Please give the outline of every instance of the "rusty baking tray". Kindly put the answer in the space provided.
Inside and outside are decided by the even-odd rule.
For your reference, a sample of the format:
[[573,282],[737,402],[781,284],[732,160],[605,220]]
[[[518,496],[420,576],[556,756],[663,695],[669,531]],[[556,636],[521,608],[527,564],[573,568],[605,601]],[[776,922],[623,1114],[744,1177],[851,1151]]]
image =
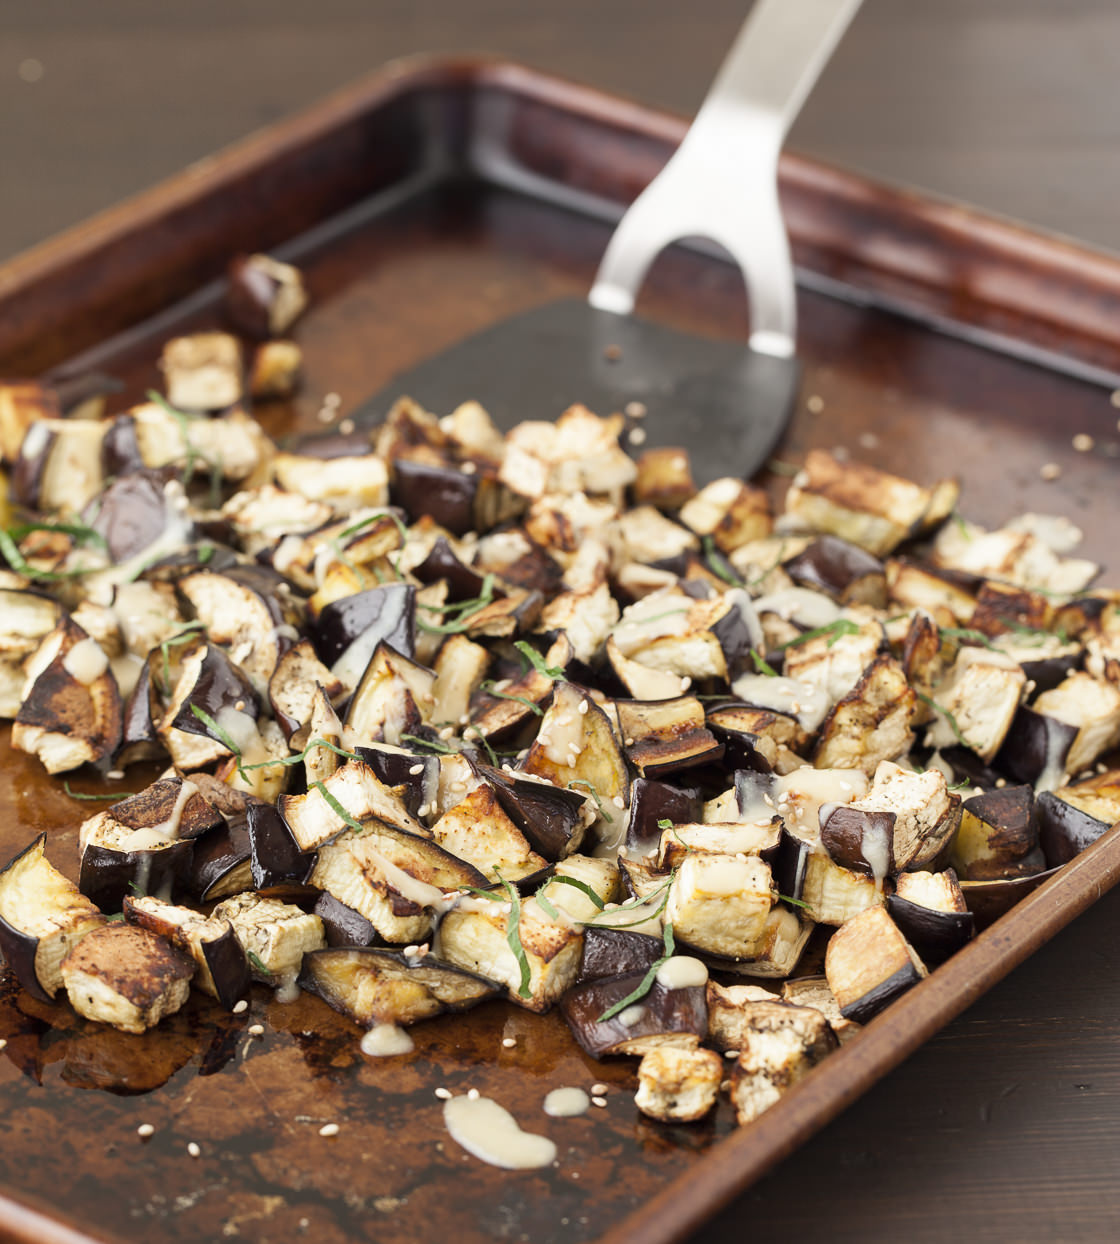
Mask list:
[[[40,1005],[0,977],[0,1237],[22,1241],[210,1240],[239,1235],[262,1241],[493,1239],[651,1244],[681,1239],[829,1120],[1120,878],[1120,836],[1112,831],[871,1024],[751,1128],[734,1131],[725,1108],[708,1123],[666,1129],[638,1117],[629,1094],[630,1064],[592,1064],[575,1048],[560,1021],[501,1006],[415,1028],[416,1053],[377,1064],[358,1055],[355,1027],[310,997],[282,1006],[261,993],[244,1017],[217,1012],[199,998],[154,1033],[134,1038],[78,1022],[65,1005]],[[236,250],[271,249],[305,268],[315,305],[298,333],[307,357],[306,389],[269,431],[312,430],[322,394],[341,393],[343,414],[400,368],[511,312],[586,290],[612,221],[662,164],[684,130],[684,122],[504,63],[428,61],[393,66],[16,259],[0,270],[0,375],[33,374],[62,366],[105,368],[125,380],[122,406],[155,382],[158,345],[170,333],[217,322],[223,267]],[[923,480],[959,473],[968,516],[993,524],[1028,506],[1071,514],[1088,532],[1085,554],[1120,569],[1110,543],[1109,485],[1119,447],[1107,394],[1120,365],[1120,263],[961,208],[874,184],[794,156],[782,161],[783,196],[801,274],[801,351],[807,363],[803,402],[782,454],[793,462],[810,446],[838,447]],[[561,1151],[557,1169],[513,1175],[482,1166],[447,1140],[433,1089],[479,1087],[553,1135]],[[649,313],[702,332],[743,337],[746,301],[734,269],[701,247],[673,249],[655,266],[644,298]],[[6,858],[44,828],[57,864],[76,861],[76,829],[85,812],[24,756],[10,753],[1,738],[0,857]],[[538,1107],[549,1086],[608,1082],[608,1107],[574,1120],[547,1121]],[[1092,454],[1069,449],[1072,430],[1096,437]],[[1038,467],[1049,460],[1063,468],[1059,481],[1042,483]],[[325,1121],[342,1125],[337,1139],[318,1137]],[[145,1145],[135,1135],[143,1121],[157,1129]]]

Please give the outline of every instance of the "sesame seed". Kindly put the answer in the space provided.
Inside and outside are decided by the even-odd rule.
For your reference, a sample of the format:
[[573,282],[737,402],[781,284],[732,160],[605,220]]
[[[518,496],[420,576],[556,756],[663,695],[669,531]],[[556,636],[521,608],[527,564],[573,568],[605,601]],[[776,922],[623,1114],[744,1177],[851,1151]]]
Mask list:
[[808,397],[806,404],[807,409],[812,413],[820,413],[824,408],[824,402],[821,396],[814,394]]
[[720,1090],[724,1092],[730,1092],[732,1086],[730,1080],[723,1080],[720,1085]]
[[408,945],[404,947],[402,952],[405,957],[414,957],[420,955],[420,948],[416,945]]
[[480,1097],[480,1092],[475,1087],[468,1090],[467,1096],[469,1100],[478,1100]]
[[605,1083],[597,1082],[592,1085],[590,1091],[592,1095],[599,1096],[603,1096],[607,1094],[609,1090],[609,1086]]
[[1093,448],[1095,443],[1093,437],[1085,433],[1078,433],[1072,439],[1071,443],[1074,450],[1082,453],[1089,452]]
[[241,999],[232,1007],[232,1013],[237,1014],[241,1014],[248,1010],[249,1004],[247,1000]]
[[502,1039],[502,1046],[505,1048],[511,1048],[515,1047],[517,1043],[515,1038],[511,1037],[507,1037]]
[[408,771],[409,775],[415,776],[421,774],[424,770],[424,765],[421,763],[410,767]]
[[587,701],[583,701],[581,700],[579,704],[578,711],[580,715],[586,715],[589,707]]
[[464,713],[464,714],[460,716],[459,721],[459,725],[467,725],[470,720],[469,714]]
[[591,1097],[591,1101],[594,1106],[601,1108],[607,1106],[607,1099],[602,1096],[596,1095]]
[[244,711],[245,703],[243,699],[240,699],[235,702],[234,707],[236,711],[240,712]]
[[567,760],[567,767],[571,768],[575,768],[577,763],[577,756],[570,756]]
[[201,1154],[201,1150],[199,1145],[193,1141],[187,1144],[187,1152],[190,1157],[195,1159],[199,1158]]
[[124,770],[114,769],[107,772],[105,776],[109,780],[113,781],[122,780],[125,776]]
[[355,429],[355,425],[352,419],[347,418],[341,421],[339,425],[339,432],[345,435],[351,434]]
[[633,444],[638,445],[643,444],[647,438],[647,434],[644,428],[640,427],[635,427],[630,430],[628,434],[629,439]]
[[616,807],[621,809],[625,806],[624,799],[619,795],[611,797],[611,803]]
[[325,405],[318,410],[316,417],[318,421],[325,424],[332,422],[335,416],[335,408]]
[[319,1128],[319,1136],[326,1138],[337,1136],[341,1130],[337,1123],[328,1123]]
[[604,348],[603,355],[606,360],[613,362],[619,361],[622,357],[622,347],[616,344],[609,344]]
[[336,407],[340,405],[341,401],[340,395],[336,392],[327,392],[323,399],[323,404],[326,406],[331,406]]
[[139,1137],[146,1140],[154,1134],[155,1130],[154,1126],[149,1123],[145,1123],[138,1126],[136,1130]]
[[417,811],[417,816],[422,817],[427,815],[429,810],[429,806],[425,803],[418,806]]
[[639,418],[643,417],[648,413],[646,405],[639,401],[631,401],[626,404],[624,410],[626,415],[633,418]]
[[475,463],[468,460],[467,462],[463,463],[461,469],[462,473],[469,475],[473,475],[477,471],[477,467]]
[[995,784],[998,789],[1004,789],[1007,784],[1006,779],[1001,777],[997,779]]
[[441,740],[445,740],[449,739],[453,736],[454,730],[452,726],[446,726],[438,732],[438,736]]
[[249,1035],[256,1036],[262,1036],[265,1031],[263,1024],[255,1023],[248,1027],[247,1031]]
[[441,1100],[448,1100],[452,1097],[452,1093],[447,1089],[443,1087],[437,1087],[434,1091],[434,1095]]

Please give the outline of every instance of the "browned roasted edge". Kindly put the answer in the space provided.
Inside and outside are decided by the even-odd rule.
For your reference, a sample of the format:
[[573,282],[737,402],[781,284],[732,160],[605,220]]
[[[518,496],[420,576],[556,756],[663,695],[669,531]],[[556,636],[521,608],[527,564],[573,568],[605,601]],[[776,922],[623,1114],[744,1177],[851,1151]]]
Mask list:
[[[544,196],[575,197],[611,216],[654,175],[685,131],[683,120],[507,63],[480,59],[422,59],[395,63],[23,254],[0,268],[0,372],[35,373],[143,319],[220,275],[233,249],[275,246],[382,189],[471,167]],[[1009,348],[1060,355],[1086,370],[1120,371],[1120,260],[955,204],[880,184],[800,156],[785,155],[781,167],[782,198],[797,260],[805,273],[846,283],[878,301],[924,319],[998,335]]]
[[1097,900],[1120,879],[1120,823],[1098,841],[867,1026],[858,1038],[831,1056],[759,1120],[725,1138],[711,1152],[601,1238],[597,1244],[676,1244],[840,1113],[859,1096]]

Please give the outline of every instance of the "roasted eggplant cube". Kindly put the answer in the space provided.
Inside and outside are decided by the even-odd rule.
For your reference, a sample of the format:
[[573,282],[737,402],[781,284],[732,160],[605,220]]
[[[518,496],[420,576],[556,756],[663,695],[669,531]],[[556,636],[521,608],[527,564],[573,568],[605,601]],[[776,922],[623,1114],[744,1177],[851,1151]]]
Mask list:
[[752,1005],[740,1036],[739,1054],[731,1073],[731,1097],[740,1125],[755,1120],[837,1047],[837,1040],[824,1015],[814,1009],[762,1002]]
[[173,896],[185,889],[191,872],[195,846],[193,840],[176,838],[173,833],[165,833],[159,825],[135,828],[119,823],[108,810],[84,821],[79,832],[81,851],[79,885],[83,893],[103,909],[111,912],[120,910],[125,895],[165,890]]
[[1027,784],[995,789],[965,800],[962,806],[960,825],[952,844],[949,860],[959,876],[971,880],[993,880],[1027,875],[1043,870],[1044,861],[1040,848],[1039,828],[1033,791]]
[[327,946],[331,948],[357,947],[380,944],[382,940],[373,925],[360,913],[325,892],[320,894],[312,911],[322,919]]
[[[311,851],[331,841],[348,828],[352,822],[372,818],[418,837],[430,837],[429,831],[409,814],[397,788],[388,787],[376,777],[372,769],[361,761],[349,761],[332,774],[319,786],[314,787],[302,795],[280,797],[278,808],[301,850]],[[349,821],[337,812],[334,804],[344,809]]]
[[865,671],[853,689],[835,704],[822,725],[814,759],[817,768],[849,767],[873,773],[881,761],[895,759],[907,752],[913,740],[911,724],[917,701],[898,662],[886,655],[880,655]]
[[[509,945],[509,925],[512,915],[508,903],[479,898],[448,911],[440,925],[439,953],[446,961],[500,983],[506,990],[510,1000],[531,1011],[544,1012],[571,987],[580,969],[583,937],[579,928],[549,920],[539,906],[530,900],[521,903],[518,930],[522,956],[517,956]],[[528,971],[523,985],[523,965]]]
[[683,1050],[670,1047],[659,1047],[644,1054],[638,1069],[639,1088],[635,1096],[635,1104],[644,1115],[666,1122],[691,1122],[703,1118],[716,1104],[723,1075],[723,1065],[719,1055],[704,1049]]
[[928,974],[925,966],[883,907],[873,907],[855,916],[837,930],[830,939],[826,953],[825,974],[844,1016],[861,1023],[865,1022]]
[[975,936],[975,919],[969,911],[953,869],[938,873],[924,872],[904,872],[898,879],[895,893],[887,899],[887,910],[905,938],[928,966],[935,966],[943,962]]
[[578,1043],[593,1058],[619,1054],[641,1054],[651,1049],[666,1047],[694,1050],[707,1031],[707,1009],[705,983],[672,989],[656,977],[645,993],[611,1015],[611,1011],[645,985],[645,973],[634,973],[624,976],[597,980],[573,987],[561,1000],[560,1009]]
[[796,1006],[819,1010],[827,1019],[841,1045],[857,1036],[861,1030],[861,1025],[842,1016],[839,1005],[824,976],[794,978],[783,983],[780,1000]]
[[533,850],[526,838],[505,812],[493,787],[483,781],[462,800],[443,814],[431,827],[432,838],[450,852],[471,864],[493,881],[501,876],[513,882],[532,875],[547,867],[547,860]]
[[22,986],[40,999],[51,999],[62,985],[60,965],[71,949],[87,934],[105,923],[105,917],[87,897],[46,859],[44,852],[45,834],[41,835],[9,862],[0,874],[0,951]]
[[366,1027],[381,1024],[409,1025],[447,1011],[461,1011],[501,992],[501,986],[425,953],[406,954],[386,949],[365,947],[317,950],[306,957],[299,982],[303,988],[318,995],[332,1007]]
[[194,982],[202,991],[215,998],[228,1011],[249,994],[251,976],[247,959],[230,922],[208,918],[189,908],[174,905],[154,897],[125,897],[124,914],[128,922],[155,934],[190,954],[197,965]]
[[305,952],[324,948],[326,944],[321,919],[312,913],[305,913],[297,906],[246,892],[225,900],[214,908],[210,918],[231,924],[251,966],[253,978],[285,991],[291,988],[298,976]]
[[169,404],[181,411],[214,411],[226,409],[238,402],[243,395],[242,358],[240,343],[232,335],[216,332],[207,332],[171,339],[164,347],[160,363],[164,373]]
[[1064,863],[1092,844],[1120,819],[1120,775],[1117,770],[1112,770],[1088,780],[1065,786],[1055,792],[1039,795],[1037,802],[1040,842],[1047,864],[1052,866]]
[[620,896],[620,879],[618,865],[611,859],[572,854],[554,866],[548,879],[539,891],[552,905],[564,912],[574,920],[584,922],[592,919],[608,904],[616,903]]
[[61,964],[61,974],[71,1006],[85,1018],[103,1023],[125,1032],[142,1033],[158,1024],[161,1019],[178,1011],[187,1000],[195,965],[190,956],[148,930],[127,924],[114,923],[93,931],[71,950]]
[[926,732],[926,744],[932,747],[946,747],[959,743],[973,751],[984,761],[991,761],[998,751],[1012,723],[1026,684],[1026,677],[1018,663],[996,652],[983,648],[967,647],[961,649],[952,668],[933,693],[931,706],[937,715]]
[[1120,744],[1120,688],[1105,680],[1097,679],[1082,671],[1073,673],[1058,686],[1040,695],[1034,705],[1036,711],[1077,727],[1077,735],[1070,746],[1064,767],[1072,774],[1080,773],[1094,762],[1102,754]]
[[584,929],[583,953],[577,983],[582,984],[592,981],[645,972],[663,956],[663,938],[627,929],[616,929],[589,923]]
[[239,331],[258,339],[280,336],[289,330],[307,306],[308,298],[301,273],[297,268],[261,253],[236,256],[229,264],[226,307],[231,321]]
[[[885,900],[882,889],[870,874],[845,868],[831,859],[829,855],[821,851],[811,851],[800,862],[803,866],[800,900],[805,903],[808,916],[818,923],[840,926],[862,911],[872,907],[882,906]],[[794,894],[787,894],[790,898],[799,897]]]
[[665,917],[680,941],[695,949],[729,957],[748,959],[756,954],[765,937],[767,918],[773,905],[772,880],[769,866],[757,857],[714,854],[686,855],[670,887]]

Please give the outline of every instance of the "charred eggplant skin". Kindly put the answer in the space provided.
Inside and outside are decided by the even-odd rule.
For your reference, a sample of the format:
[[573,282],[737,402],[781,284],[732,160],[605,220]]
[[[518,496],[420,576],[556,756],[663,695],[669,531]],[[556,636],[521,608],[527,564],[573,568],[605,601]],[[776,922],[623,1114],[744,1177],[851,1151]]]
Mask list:
[[646,972],[663,954],[663,942],[661,938],[635,931],[590,925],[585,928],[582,959],[576,983],[581,984],[620,976]]
[[599,1059],[631,1040],[670,1033],[695,1035],[702,1038],[707,1032],[707,1004],[706,985],[668,990],[656,980],[648,992],[636,1005],[642,1010],[632,1023],[623,1022],[624,1012],[604,1021],[601,1016],[636,989],[642,983],[645,973],[632,973],[627,975],[591,981],[571,988],[561,1000],[560,1009],[578,1043],[590,1057]]
[[299,884],[305,883],[315,863],[315,855],[302,852],[278,809],[271,804],[253,803],[246,810],[246,826],[248,835],[253,883],[258,890],[291,882]]
[[935,966],[944,962],[975,936],[976,921],[972,912],[950,912],[936,911],[891,894],[887,900],[888,913],[927,966]]

